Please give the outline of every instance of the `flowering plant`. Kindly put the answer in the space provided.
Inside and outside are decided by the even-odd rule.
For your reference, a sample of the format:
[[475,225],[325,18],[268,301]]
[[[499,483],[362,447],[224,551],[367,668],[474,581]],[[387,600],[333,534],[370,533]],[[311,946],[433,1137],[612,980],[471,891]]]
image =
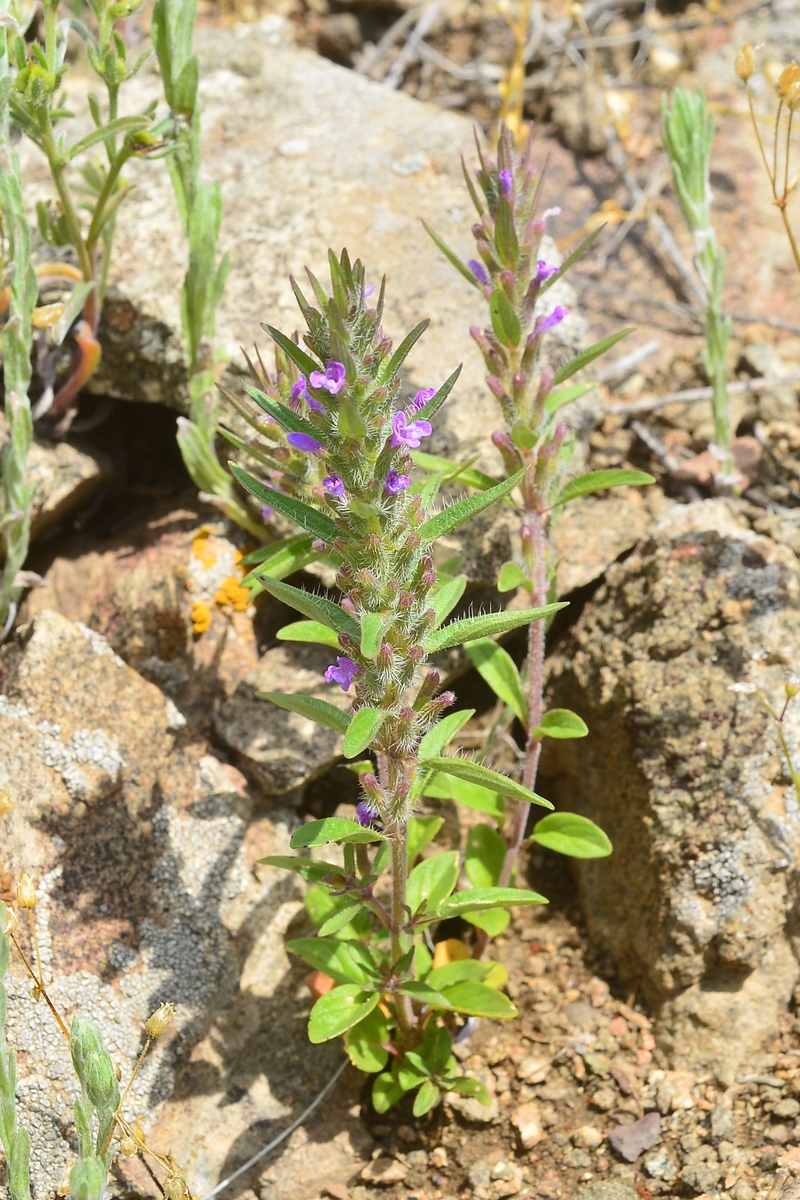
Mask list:
[[[339,603],[275,579],[267,562],[253,571],[260,586],[306,618],[283,631],[284,636],[329,645],[335,656],[325,678],[353,695],[351,713],[311,696],[264,693],[264,698],[342,733],[345,758],[375,757],[359,764],[363,796],[356,820],[333,818],[306,823],[291,839],[294,849],[316,851],[335,844],[342,847],[342,862],[282,855],[263,861],[297,872],[316,885],[311,906],[319,924],[318,937],[293,940],[288,947],[328,976],[335,986],[315,1002],[309,1022],[309,1038],[317,1043],[342,1035],[353,1063],[376,1074],[372,1095],[379,1112],[415,1090],[414,1113],[426,1113],[447,1089],[487,1099],[479,1081],[458,1077],[450,1045],[460,1017],[514,1015],[515,1009],[499,989],[504,976],[490,964],[467,959],[434,966],[427,931],[445,919],[544,901],[528,889],[487,886],[459,889],[460,864],[457,850],[421,857],[441,827],[442,819],[414,817],[415,804],[432,778],[451,777],[490,797],[500,792],[524,804],[551,805],[529,789],[480,764],[444,753],[449,741],[473,714],[469,710],[443,715],[456,699],[425,660],[432,653],[546,618],[559,604],[446,621],[465,590],[465,578],[436,574],[431,551],[435,542],[521,485],[526,469],[481,493],[435,512],[441,473],[417,482],[411,453],[432,432],[432,422],[457,381],[457,370],[436,390],[423,390],[405,406],[400,400],[399,369],[428,322],[421,322],[395,349],[381,327],[385,285],[372,306],[360,262],[330,257],[332,295],[309,274],[317,305],[309,304],[296,282],[293,286],[307,325],[304,348],[272,327],[266,327],[280,350],[284,369],[268,388],[248,387],[251,397],[283,432],[287,445],[308,458],[320,480],[304,497],[262,482],[232,463],[234,475],[258,500],[298,523],[338,564]],[[290,362],[303,376],[291,382]]]

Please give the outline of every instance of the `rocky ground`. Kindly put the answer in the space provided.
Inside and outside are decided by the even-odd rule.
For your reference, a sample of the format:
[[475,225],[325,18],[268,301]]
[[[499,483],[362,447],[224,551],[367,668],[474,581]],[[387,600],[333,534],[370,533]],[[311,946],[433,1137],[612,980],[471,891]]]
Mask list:
[[[493,1095],[489,1108],[454,1099],[417,1122],[404,1107],[377,1118],[362,1077],[348,1068],[320,1109],[227,1193],[248,1200],[499,1200],[505,1196],[623,1200],[661,1196],[789,1200],[800,1176],[800,1038],[797,1023],[800,815],[777,738],[754,689],[777,702],[786,672],[800,664],[800,319],[800,292],[731,67],[734,46],[751,39],[776,61],[798,53],[796,3],[743,6],[584,5],[591,48],[564,5],[542,8],[526,86],[526,115],[545,119],[537,135],[549,165],[548,203],[562,204],[561,253],[602,213],[608,226],[574,280],[559,354],[633,323],[576,422],[582,468],[634,466],[654,471],[656,487],[579,501],[553,532],[562,593],[572,604],[551,638],[550,693],[587,715],[595,735],[542,763],[543,793],[597,817],[615,840],[615,856],[579,874],[542,852],[527,863],[530,882],[553,900],[549,908],[519,917],[495,946],[520,1016],[508,1025],[479,1024],[458,1055]],[[355,796],[336,738],[253,698],[266,684],[328,695],[319,677],[328,658],[275,639],[289,614],[277,604],[243,602],[239,558],[249,543],[195,497],[176,452],[173,417],[187,402],[178,320],[183,245],[163,169],[142,163],[120,230],[104,327],[104,362],[67,441],[38,440],[34,462],[39,491],[31,565],[47,583],[27,597],[18,634],[0,654],[0,788],[18,803],[3,825],[0,883],[23,861],[40,880],[43,954],[60,1004],[93,1008],[122,1064],[135,1058],[143,1019],[164,998],[178,1004],[177,1030],[142,1073],[133,1100],[153,1141],[172,1148],[198,1198],[282,1130],[328,1080],[342,1059],[338,1047],[310,1048],[303,1028],[312,997],[281,943],[304,923],[300,889],[256,861],[283,848],[299,821],[332,813]],[[458,407],[437,432],[439,449],[495,465],[487,435],[494,417],[465,328],[479,317],[471,294],[433,254],[417,219],[422,215],[464,254],[470,238],[457,152],[470,156],[471,122],[491,119],[514,41],[500,6],[457,0],[417,7],[308,0],[207,2],[199,31],[207,164],[222,184],[233,269],[218,327],[233,357],[267,318],[290,328],[296,322],[285,273],[322,264],[327,244],[345,242],[391,282],[387,324],[395,334],[430,313],[434,328],[410,361],[408,387],[426,386],[452,361],[467,360]],[[742,498],[715,499],[708,473],[709,403],[662,398],[704,384],[699,308],[683,270],[691,256],[660,158],[657,127],[661,88],[675,80],[704,83],[718,116],[714,182],[719,240],[729,248],[727,303],[734,316],[729,377],[772,384],[734,397],[734,420],[751,473]],[[41,1139],[36,1194],[49,1197],[69,1155],[69,1076],[63,1047],[15,974],[10,1035],[21,1052],[22,1100]],[[475,522],[465,544],[470,602],[501,604],[492,583],[511,546],[511,528],[497,519]],[[475,748],[490,724],[491,696],[456,656],[442,664],[479,715],[463,736]],[[129,1163],[116,1181],[122,1195],[156,1195],[154,1182]],[[792,709],[784,729],[792,754],[800,754],[800,715]],[[449,812],[445,835],[459,845],[469,824]],[[136,84],[149,97],[158,83],[146,67]],[[567,37],[582,66],[560,54]],[[33,155],[25,168],[46,188]]]

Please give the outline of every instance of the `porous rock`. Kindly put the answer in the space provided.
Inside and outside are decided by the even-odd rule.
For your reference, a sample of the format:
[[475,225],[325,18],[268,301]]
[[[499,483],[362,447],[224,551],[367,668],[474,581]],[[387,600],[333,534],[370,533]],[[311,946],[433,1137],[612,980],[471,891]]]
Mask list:
[[[550,669],[550,704],[581,712],[591,731],[585,740],[548,744],[541,789],[561,807],[571,807],[592,817],[609,833],[615,848],[611,859],[584,865],[579,873],[583,903],[594,937],[613,957],[623,979],[638,990],[657,1015],[656,1034],[675,1068],[713,1071],[722,1083],[731,1083],[739,1064],[773,1034],[799,973],[790,918],[798,899],[797,855],[800,848],[800,812],[774,725],[758,693],[779,710],[784,703],[786,673],[800,661],[800,568],[793,552],[742,527],[718,501],[679,508],[624,562],[610,567],[606,582],[576,624]],[[795,761],[800,747],[800,706],[789,706],[783,729]]]
[[[242,775],[212,754],[203,739],[190,735],[172,701],[123,663],[102,636],[53,612],[41,612],[3,652],[4,691],[0,695],[0,789],[16,807],[2,818],[3,870],[27,869],[36,883],[39,944],[50,994],[68,1022],[77,1010],[96,1018],[126,1082],[142,1044],[142,1024],[161,1002],[172,1001],[178,1010],[169,1031],[145,1060],[125,1112],[139,1116],[155,1149],[172,1150],[197,1195],[216,1184],[226,1163],[239,1162],[257,1148],[260,1125],[303,1107],[333,1071],[332,1053],[309,1046],[283,944],[284,931],[302,905],[296,876],[257,864],[266,854],[287,852],[293,818],[274,808],[268,817],[259,812]],[[31,1132],[33,1182],[38,1196],[53,1196],[71,1156],[72,1106],[76,1089],[67,1046],[43,1003],[35,1004],[19,961],[11,960],[7,1035],[19,1058],[18,1087],[21,1120]],[[150,1185],[134,1159],[124,1169],[140,1193]]]

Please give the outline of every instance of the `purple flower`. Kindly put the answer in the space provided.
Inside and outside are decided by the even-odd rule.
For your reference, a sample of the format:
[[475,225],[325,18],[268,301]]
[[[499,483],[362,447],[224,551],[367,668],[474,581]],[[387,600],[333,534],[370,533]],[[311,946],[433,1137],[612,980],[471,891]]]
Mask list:
[[336,497],[344,497],[346,493],[343,481],[338,475],[331,475],[323,479],[323,485],[330,495]]
[[366,285],[364,288],[364,297],[367,298],[373,294],[375,290],[375,285]]
[[511,194],[513,182],[513,176],[511,171],[506,169],[499,172],[499,181],[502,193],[505,197]]
[[392,420],[392,437],[389,444],[393,448],[404,446],[415,448],[419,447],[421,438],[430,436],[432,428],[429,422],[422,420],[415,420],[409,423],[404,412],[400,410]]
[[371,806],[370,802],[361,800],[356,807],[356,819],[362,827],[369,827],[378,819],[378,815]]
[[489,279],[486,271],[482,263],[477,260],[469,260],[467,265],[478,282],[483,286],[488,285]]
[[537,283],[541,283],[560,271],[560,267],[548,265],[544,260],[537,261],[537,270],[535,280]]
[[562,306],[557,306],[548,316],[538,318],[535,327],[535,333],[540,334],[556,326],[568,315],[570,310]]
[[340,684],[343,691],[348,691],[355,676],[361,674],[361,668],[347,656],[337,656],[337,665],[332,665],[327,668],[324,674],[325,681],[329,683],[336,682]]
[[324,407],[321,403],[310,396],[307,390],[307,385],[305,376],[300,376],[292,388],[291,393],[291,397],[292,407],[297,408],[302,397],[312,410],[320,411],[324,411]]
[[428,388],[418,391],[410,407],[413,412],[419,411],[435,395],[436,389],[432,388]]
[[345,383],[345,366],[340,362],[332,361],[327,364],[324,374],[318,371],[310,372],[309,381],[313,387],[326,389],[331,395],[336,395],[341,390]]
[[410,480],[405,474],[401,474],[396,470],[393,469],[388,472],[384,486],[384,490],[391,495],[396,495],[410,486]]
[[262,520],[266,523],[270,518],[272,514],[273,510],[270,506],[266,505],[262,505],[261,510],[261,514]]
[[287,441],[289,445],[303,452],[317,454],[321,453],[323,449],[322,445],[318,440],[307,434],[300,432],[292,432],[287,435]]

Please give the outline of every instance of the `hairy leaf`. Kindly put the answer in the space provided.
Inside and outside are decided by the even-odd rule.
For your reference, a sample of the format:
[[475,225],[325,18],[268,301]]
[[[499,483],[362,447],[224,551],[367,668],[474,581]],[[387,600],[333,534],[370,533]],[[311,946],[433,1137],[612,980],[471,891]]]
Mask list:
[[297,694],[293,694],[266,692],[256,692],[258,698],[267,700],[286,710],[297,713],[341,734],[346,732],[348,724],[348,719],[347,715],[330,703],[314,697]]
[[522,468],[508,479],[483,492],[452,505],[428,520],[417,531],[423,545],[428,545],[465,523],[512,491],[525,473],[526,468]]
[[344,738],[342,752],[347,759],[355,757],[372,744],[386,718],[386,713],[381,709],[369,706],[364,706],[355,713],[351,720]]
[[333,817],[308,822],[296,830],[289,843],[292,849],[316,847],[332,843],[371,843],[385,840],[383,835],[368,827],[363,827],[356,821],[338,817]]
[[429,654],[495,634],[500,634],[530,623],[535,620],[546,619],[567,605],[564,601],[531,609],[494,612],[457,620],[430,632],[423,640],[423,646]]
[[275,638],[282,640],[324,645],[335,649],[339,648],[338,636],[331,628],[317,621],[305,620],[291,623],[278,630]]
[[522,690],[522,684],[517,667],[506,650],[491,638],[480,638],[466,643],[466,652],[481,676],[489,685],[494,693],[507,705],[524,725],[527,721],[527,703]]
[[478,784],[510,798],[542,806],[551,809],[553,805],[547,800],[500,773],[465,758],[447,756],[443,757],[427,758],[419,764],[426,769],[435,770]]

